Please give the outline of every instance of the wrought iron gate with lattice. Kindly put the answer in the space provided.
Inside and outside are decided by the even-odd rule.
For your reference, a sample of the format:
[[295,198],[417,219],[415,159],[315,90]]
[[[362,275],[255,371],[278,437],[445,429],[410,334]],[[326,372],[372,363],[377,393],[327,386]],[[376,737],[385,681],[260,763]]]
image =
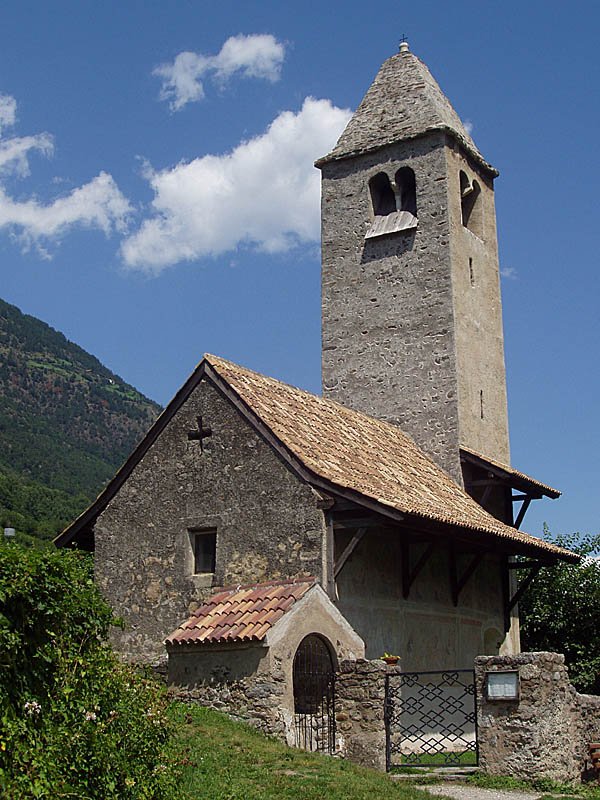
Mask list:
[[413,672],[386,676],[385,709],[386,749],[386,765],[388,770],[398,766],[477,766],[478,760],[475,679],[473,670],[447,670],[443,671]]
[[296,746],[309,750],[333,754],[335,750],[335,676],[332,658],[326,643],[321,637],[313,634],[306,637],[301,643],[295,655],[293,665],[294,711],[295,739]]

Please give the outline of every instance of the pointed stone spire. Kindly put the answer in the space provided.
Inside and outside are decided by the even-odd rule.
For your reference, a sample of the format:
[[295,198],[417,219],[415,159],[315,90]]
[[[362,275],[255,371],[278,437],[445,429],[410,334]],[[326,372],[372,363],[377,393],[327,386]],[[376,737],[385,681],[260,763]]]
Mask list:
[[409,51],[408,42],[402,42],[399,53],[386,60],[331,153],[316,162],[317,167],[330,161],[375,150],[398,141],[414,138],[434,130],[445,130],[456,138],[483,168],[497,176],[497,170],[485,161],[454,109],[425,64]]

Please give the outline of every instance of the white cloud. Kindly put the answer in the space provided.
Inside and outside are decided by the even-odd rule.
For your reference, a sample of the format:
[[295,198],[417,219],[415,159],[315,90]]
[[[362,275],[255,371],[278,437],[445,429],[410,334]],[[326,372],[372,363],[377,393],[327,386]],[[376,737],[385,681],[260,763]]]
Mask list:
[[169,107],[174,111],[180,110],[189,102],[200,101],[204,96],[203,85],[199,79],[207,69],[206,63],[207,59],[195,53],[186,51],[178,54],[173,63],[160,65],[153,70],[153,74],[164,79],[159,98],[169,102]]
[[[26,250],[35,245],[41,254],[47,255],[45,244],[61,237],[71,228],[77,226],[101,229],[106,235],[115,229],[124,233],[126,220],[131,209],[127,200],[121,193],[112,177],[102,171],[98,176],[67,194],[48,203],[41,203],[37,198],[14,200],[0,181],[0,230],[6,230],[22,244]],[[22,177],[29,174],[28,154],[33,150],[49,157],[53,151],[52,138],[47,132],[31,136],[0,139],[0,178],[10,172]],[[15,124],[17,103],[12,97],[0,96],[0,124],[5,126]]]
[[517,270],[513,267],[502,267],[500,270],[500,275],[504,278],[510,280],[516,280],[518,276]]
[[152,73],[163,80],[159,99],[168,101],[172,111],[177,111],[183,108],[187,103],[202,100],[205,94],[202,79],[211,75],[220,83],[226,83],[236,72],[245,77],[261,78],[273,82],[279,79],[285,52],[284,45],[269,34],[246,35],[240,34],[226,40],[218,54],[212,57],[188,51],[180,52],[172,63],[160,64]]
[[473,129],[474,129],[474,125],[472,121],[468,119],[467,118],[464,122],[464,127],[468,135],[472,135]]
[[283,252],[301,244],[318,242],[320,231],[319,197],[320,193],[320,174],[313,166],[313,161],[331,149],[350,117],[350,112],[333,106],[330,101],[307,98],[299,112],[286,111],[279,114],[265,133],[239,145],[230,153],[220,156],[207,155],[162,171],[148,170],[147,175],[155,194],[152,204],[154,215],[143,222],[139,230],[124,241],[121,252],[126,266],[157,274],[166,267],[177,263],[221,254],[246,244],[269,253]]
[[19,176],[24,177],[29,174],[29,170],[28,153],[32,150],[36,150],[47,156],[51,155],[53,151],[53,141],[51,136],[46,133],[33,136],[21,137],[14,137],[7,140],[0,140],[0,174],[12,171],[16,172]]
[[0,227],[16,227],[25,243],[35,243],[40,239],[60,237],[68,228],[78,225],[98,228],[107,234],[114,228],[124,232],[126,216],[130,210],[129,203],[119,190],[113,178],[105,172],[101,172],[97,177],[73,191],[65,197],[58,198],[48,204],[43,204],[34,199],[23,201],[14,201],[0,187]]
[[284,45],[276,40],[271,34],[265,34],[245,36],[241,34],[230,38],[224,43],[220,52],[213,60],[213,65],[218,77],[226,80],[236,72],[241,72],[243,76],[264,79],[274,82],[279,79],[285,52]]
[[4,127],[8,127],[14,125],[16,120],[16,112],[17,104],[15,98],[9,95],[0,95],[0,136]]

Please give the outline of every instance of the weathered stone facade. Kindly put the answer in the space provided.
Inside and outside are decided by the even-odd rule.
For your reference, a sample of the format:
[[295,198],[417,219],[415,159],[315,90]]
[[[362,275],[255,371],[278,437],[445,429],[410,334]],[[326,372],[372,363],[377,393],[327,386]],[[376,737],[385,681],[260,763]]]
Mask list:
[[[579,781],[589,771],[588,747],[591,742],[600,740],[600,697],[578,694],[570,683],[563,655],[551,653],[523,653],[515,656],[478,657],[475,661],[478,704],[478,736],[481,769],[488,774],[510,775],[519,778],[546,777],[559,781]],[[490,701],[486,695],[485,683],[487,671],[518,670],[520,686],[520,698],[513,701]]]
[[[449,263],[450,224],[447,205],[445,134],[439,133],[391,146],[371,154],[329,163],[322,166],[322,259],[323,395],[375,417],[397,424],[456,479],[460,481],[459,447],[458,392],[451,275]],[[401,164],[412,167],[417,181],[417,230],[374,239],[364,239],[373,218],[368,185],[369,178],[383,170],[392,175]]]
[[[237,411],[206,379],[201,382],[170,422],[95,523],[96,575],[100,588],[125,622],[125,629],[114,636],[118,649],[128,658],[138,661],[154,661],[164,657],[163,640],[200,602],[221,586],[311,575],[322,581],[324,553],[325,521],[318,494],[291,472]],[[214,575],[194,575],[190,530],[217,529],[216,563]],[[196,428],[199,414],[212,429],[212,436],[202,443],[188,440],[188,431]]]
[[[352,144],[355,150],[318,162],[322,170],[322,258],[323,394],[371,415],[396,423],[460,483],[462,479],[458,446],[462,445],[509,464],[507,408],[493,182],[495,171],[467,150],[456,133],[449,133],[442,125],[427,127],[431,110],[427,103],[412,103],[402,124],[410,132],[403,137],[401,124],[394,142],[382,146],[377,132],[367,127],[371,123],[394,127],[384,114],[395,110],[368,108],[372,87],[347,130],[364,120],[366,129],[362,137],[356,132]],[[374,238],[364,238],[375,217],[368,182],[382,171],[392,183],[400,167],[412,168],[416,183],[416,228]],[[460,172],[471,185],[477,184],[477,226],[462,224]],[[417,60],[409,53],[388,60],[377,79],[389,69],[390,93],[397,92],[404,70],[412,70]],[[372,94],[372,102],[384,102],[382,92]],[[418,75],[433,80],[422,64]]]
[[213,678],[196,683],[179,685],[171,682],[169,693],[173,698],[197,704],[220,711],[227,714],[234,719],[244,721],[263,732],[286,741],[291,722],[285,712],[284,697],[286,690],[282,673],[269,674],[260,672],[235,679],[226,670],[215,668]]

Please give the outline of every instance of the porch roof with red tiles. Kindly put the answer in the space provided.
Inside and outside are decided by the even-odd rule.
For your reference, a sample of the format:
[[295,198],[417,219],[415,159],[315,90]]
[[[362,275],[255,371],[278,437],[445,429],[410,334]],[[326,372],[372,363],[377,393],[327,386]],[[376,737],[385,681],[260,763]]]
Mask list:
[[263,641],[270,630],[292,606],[306,594],[315,584],[313,576],[301,579],[272,582],[225,588],[214,595],[200,607],[165,640],[167,645],[193,645],[216,643]]

